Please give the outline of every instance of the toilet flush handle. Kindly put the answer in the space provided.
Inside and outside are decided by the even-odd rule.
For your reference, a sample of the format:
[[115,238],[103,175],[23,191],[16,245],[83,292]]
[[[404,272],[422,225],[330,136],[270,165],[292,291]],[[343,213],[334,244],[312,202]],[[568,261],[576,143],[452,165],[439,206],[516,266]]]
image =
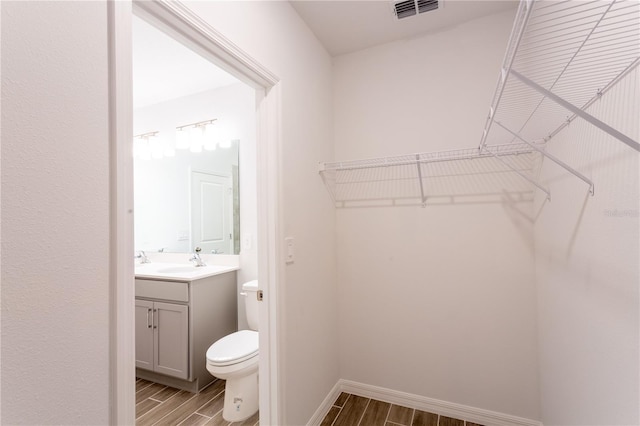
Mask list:
[[241,297],[242,296],[245,296],[246,298],[247,294],[246,292],[240,292]]

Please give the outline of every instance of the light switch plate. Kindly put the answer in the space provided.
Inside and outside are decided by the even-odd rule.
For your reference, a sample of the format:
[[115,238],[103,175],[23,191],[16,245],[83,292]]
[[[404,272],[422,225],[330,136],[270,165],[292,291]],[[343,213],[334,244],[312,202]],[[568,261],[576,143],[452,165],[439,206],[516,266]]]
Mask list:
[[286,252],[285,250],[286,256],[286,263],[289,264],[294,262],[294,249],[295,247],[294,242],[294,238],[292,237],[287,237],[286,239],[285,237]]
[[249,233],[247,233],[242,236],[243,241],[242,242],[242,248],[247,250],[251,250],[252,248],[252,235]]

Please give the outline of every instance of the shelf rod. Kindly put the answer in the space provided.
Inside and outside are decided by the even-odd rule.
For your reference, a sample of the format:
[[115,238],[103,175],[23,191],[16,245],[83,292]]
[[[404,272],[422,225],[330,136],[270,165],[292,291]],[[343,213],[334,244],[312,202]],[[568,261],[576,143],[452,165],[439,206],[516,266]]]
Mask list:
[[533,179],[526,175],[503,159],[499,156],[495,154],[491,151],[486,146],[480,149],[489,153],[506,166],[520,176],[534,185],[542,191],[547,195],[547,201],[551,199],[549,191],[543,187]]
[[631,138],[589,114],[560,97],[530,80],[513,69],[509,72],[518,79],[530,87],[557,103],[571,112],[584,119],[590,123],[626,144],[640,153],[640,144]]
[[537,147],[533,144],[523,138],[518,134],[512,131],[497,121],[494,121],[497,125],[505,130],[518,139],[525,143],[533,149],[568,171],[575,176],[582,180],[589,185],[589,191],[592,196],[594,195],[594,185],[592,181],[582,174],[554,156]]

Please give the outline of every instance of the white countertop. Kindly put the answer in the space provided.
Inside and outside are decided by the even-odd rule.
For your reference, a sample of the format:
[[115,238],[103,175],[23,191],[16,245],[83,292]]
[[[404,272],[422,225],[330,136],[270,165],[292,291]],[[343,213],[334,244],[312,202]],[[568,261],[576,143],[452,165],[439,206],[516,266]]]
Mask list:
[[153,263],[139,264],[135,264],[135,278],[187,281],[192,281],[237,270],[240,268],[235,265],[209,265],[200,267],[196,267],[191,264],[179,263]]

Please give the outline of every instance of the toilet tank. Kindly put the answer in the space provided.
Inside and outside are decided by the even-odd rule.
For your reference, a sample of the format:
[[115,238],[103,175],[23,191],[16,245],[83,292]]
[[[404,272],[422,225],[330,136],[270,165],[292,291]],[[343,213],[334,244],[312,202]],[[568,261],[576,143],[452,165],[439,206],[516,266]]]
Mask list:
[[254,280],[246,283],[242,285],[242,290],[245,295],[245,300],[246,316],[250,330],[258,331],[259,311],[258,301],[257,297],[258,287],[258,280]]

